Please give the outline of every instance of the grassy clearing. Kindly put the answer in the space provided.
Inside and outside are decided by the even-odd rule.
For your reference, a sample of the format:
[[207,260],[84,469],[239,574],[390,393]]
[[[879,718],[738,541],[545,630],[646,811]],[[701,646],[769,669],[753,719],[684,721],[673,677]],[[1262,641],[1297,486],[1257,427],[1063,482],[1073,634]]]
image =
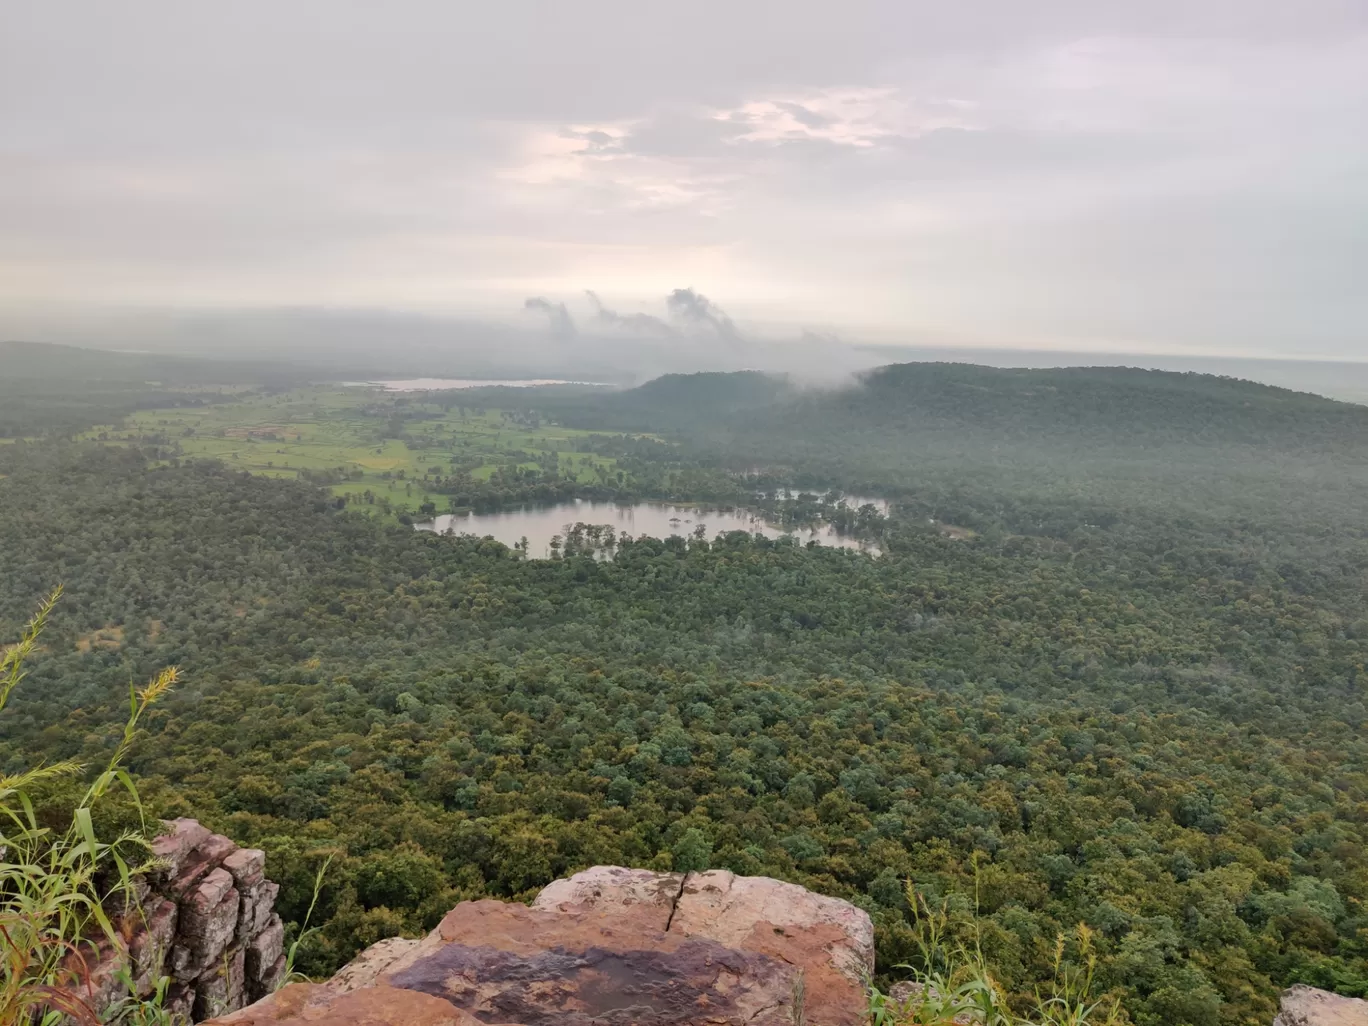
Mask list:
[[176,446],[183,458],[214,458],[236,468],[264,476],[296,478],[310,474],[334,474],[345,479],[329,486],[338,496],[382,495],[396,512],[416,512],[427,501],[445,511],[446,496],[426,491],[422,481],[429,472],[448,474],[459,467],[477,480],[487,480],[501,468],[518,467],[532,471],[554,457],[561,473],[590,485],[616,469],[615,459],[577,450],[594,432],[523,420],[508,411],[462,405],[457,397],[438,404],[418,397],[331,385],[313,386],[275,394],[240,392],[229,401],[198,408],[155,409],[134,413],[122,425],[96,428],[83,436],[110,444],[157,443]]

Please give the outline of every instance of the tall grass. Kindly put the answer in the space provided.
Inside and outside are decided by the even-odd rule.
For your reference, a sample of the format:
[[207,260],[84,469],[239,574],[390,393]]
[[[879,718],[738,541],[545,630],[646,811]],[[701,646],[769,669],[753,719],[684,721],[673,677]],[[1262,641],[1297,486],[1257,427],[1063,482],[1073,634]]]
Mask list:
[[[95,1007],[96,993],[90,975],[102,941],[109,948],[121,948],[122,940],[109,911],[134,908],[134,877],[152,866],[147,860],[150,837],[136,787],[123,764],[136,738],[143,715],[179,681],[178,669],[167,668],[140,689],[130,684],[128,714],[121,739],[104,767],[81,792],[78,783],[86,769],[72,760],[35,766],[16,774],[0,776],[0,1025],[35,1023],[48,1026],[66,1017],[80,1024],[97,1023],[105,1009]],[[23,665],[32,652],[62,591],[58,589],[44,602],[24,630],[20,640],[0,653],[0,715],[24,678]],[[35,810],[34,792],[63,780],[74,783],[79,794],[68,825],[59,831],[43,826]],[[126,791],[138,812],[140,827],[104,841],[97,836],[92,813],[118,789]]]
[[871,984],[868,989],[868,1015],[870,1026],[946,1026],[969,1023],[984,1026],[1117,1026],[1124,1021],[1118,1003],[1093,996],[1097,960],[1091,930],[1082,923],[1076,928],[1077,960],[1066,959],[1067,936],[1057,937],[1053,955],[1053,978],[1048,990],[1037,989],[1026,1015],[1019,1015],[1011,1006],[1008,995],[995,978],[983,953],[975,918],[971,943],[949,940],[952,923],[946,902],[935,908],[908,883],[905,894],[913,913],[914,939],[919,962],[896,967],[910,972],[910,993],[898,1000]]
[[285,969],[278,986],[299,982],[311,982],[309,978],[295,968],[297,957],[302,944],[310,937],[319,932],[319,927],[309,925],[321,893],[326,873],[333,859],[333,855],[328,855],[317,869],[315,873],[311,900],[299,932],[287,949]]

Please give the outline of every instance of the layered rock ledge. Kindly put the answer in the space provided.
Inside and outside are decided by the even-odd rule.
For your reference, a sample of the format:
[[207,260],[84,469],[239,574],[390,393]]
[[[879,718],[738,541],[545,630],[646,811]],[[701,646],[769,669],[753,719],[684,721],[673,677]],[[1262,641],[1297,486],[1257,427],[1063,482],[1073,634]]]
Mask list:
[[503,1023],[521,1026],[680,1026],[684,1024],[776,1026],[807,1022],[824,1026],[855,1026],[865,1020],[864,980],[873,969],[873,929],[868,915],[848,903],[768,878],[740,877],[725,871],[679,874],[597,866],[545,888],[530,907],[490,900],[461,903],[423,941],[388,940],[371,947],[325,985],[290,984],[261,1002],[216,1021],[224,1026],[294,1026],[298,1024],[456,1026]]
[[265,878],[265,854],[258,849],[244,849],[189,818],[165,822],[166,832],[155,840],[151,849],[164,868],[135,881],[135,900],[117,916],[117,925],[127,944],[116,948],[103,941],[89,973],[89,991],[80,995],[101,1012],[127,992],[120,975],[127,970],[139,999],[151,994],[161,976],[171,977],[165,1007],[176,1020],[199,1020],[233,1011],[274,992],[284,974],[283,925],[273,909],[279,886]]

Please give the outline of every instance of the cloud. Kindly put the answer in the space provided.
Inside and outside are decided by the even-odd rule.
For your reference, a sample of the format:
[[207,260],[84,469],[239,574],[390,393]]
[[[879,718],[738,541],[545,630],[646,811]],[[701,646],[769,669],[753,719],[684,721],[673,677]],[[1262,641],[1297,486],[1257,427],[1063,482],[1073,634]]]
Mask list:
[[611,327],[666,337],[670,337],[678,334],[674,328],[659,318],[643,313],[636,313],[624,315],[605,307],[596,293],[591,290],[585,290],[585,294],[595,309],[595,316],[598,323]]
[[[593,323],[618,332],[661,338],[675,338],[686,334],[696,338],[704,336],[730,342],[741,341],[742,335],[731,318],[716,303],[692,288],[675,288],[665,298],[665,307],[674,324],[653,315],[642,312],[624,314],[606,306],[596,291],[585,289],[584,294],[593,309]],[[566,304],[543,296],[525,299],[524,308],[548,316],[553,334],[564,337],[575,335],[574,320]],[[835,341],[835,336],[827,336],[824,341]]]
[[[36,3],[0,35],[0,179],[0,318],[18,305],[374,308],[530,322],[523,300],[563,338],[575,326],[632,346],[689,334],[696,349],[745,323],[749,341],[829,324],[851,339],[965,338],[984,344],[1361,356],[1368,297],[1359,280],[1368,252],[1368,136],[1351,126],[1368,123],[1368,8],[1359,0],[1033,0],[1028,4],[861,0],[833,19],[829,0],[791,0],[778,35],[770,6],[698,0],[686,20],[657,4],[468,5],[402,0],[403,18],[379,6],[252,0],[211,6],[152,0],[94,13]],[[725,301],[726,313],[687,301],[659,302],[681,280]],[[614,306],[575,306],[582,283],[593,282]]]
[[528,297],[524,302],[524,309],[545,314],[548,318],[551,333],[559,337],[570,338],[577,334],[575,323],[565,304],[560,302],[554,302],[544,297]]
[[674,289],[666,298],[667,308],[672,316],[683,323],[694,328],[703,327],[715,332],[718,337],[730,340],[739,340],[739,335],[732,320],[714,303],[691,288]]

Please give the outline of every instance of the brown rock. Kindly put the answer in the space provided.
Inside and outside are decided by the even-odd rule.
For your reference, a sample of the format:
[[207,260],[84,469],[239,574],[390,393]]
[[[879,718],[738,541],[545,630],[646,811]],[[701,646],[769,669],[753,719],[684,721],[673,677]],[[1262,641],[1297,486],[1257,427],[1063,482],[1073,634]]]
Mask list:
[[240,936],[249,937],[254,936],[266,928],[273,913],[274,904],[280,887],[271,881],[262,880],[252,885],[243,885],[239,887],[241,897],[238,915],[237,931]]
[[237,849],[231,840],[221,835],[210,835],[195,849],[181,859],[178,871],[172,878],[167,890],[175,897],[179,898],[191,892],[203,880],[220,866],[227,857]]
[[241,891],[258,884],[264,879],[265,861],[265,853],[258,849],[237,849],[226,856],[222,863],[223,868],[229,871]]
[[213,1021],[212,1026],[301,1026],[312,1023],[328,1026],[485,1026],[481,1021],[455,1008],[448,1002],[425,994],[383,986],[371,987],[340,995],[326,986],[307,984],[290,984],[262,1001],[238,1012]]
[[273,915],[266,928],[246,946],[246,970],[248,978],[258,982],[283,954],[283,924],[278,916]]
[[806,1011],[810,1021],[825,1024],[861,1021],[864,998],[864,981],[874,970],[874,941],[872,921],[865,912],[844,901],[819,895],[802,887],[763,877],[739,877],[723,869],[687,875],[669,929],[687,936],[707,937],[729,947],[766,954],[804,969]]
[[195,981],[195,994],[193,1006],[193,1016],[196,1021],[231,1012],[242,1007],[245,994],[244,952],[239,948],[225,953]]
[[110,1005],[127,993],[119,975],[126,965],[125,952],[101,936],[78,952],[73,952],[66,962],[79,982],[76,987],[78,997],[98,1014],[103,1014]]
[[168,1013],[172,1022],[181,1023],[189,1021],[195,996],[193,987],[189,983],[178,982],[169,985],[163,1006]]
[[383,1001],[363,1006],[379,1018],[360,1020],[362,1005],[341,1004],[365,994],[419,993],[483,1022],[551,1026],[790,1026],[801,1017],[819,1026],[860,1026],[864,1020],[863,972],[872,964],[872,928],[867,916],[852,906],[778,881],[716,873],[682,875],[599,867],[545,888],[532,907],[487,900],[460,904],[420,943],[392,939],[372,948],[328,985],[303,992],[289,986],[229,1023],[328,1021],[343,1026],[362,1021],[391,1026],[423,1020]]
[[190,955],[187,961],[177,951],[173,951],[173,961],[177,974],[193,975],[211,965],[227,947],[237,933],[239,897],[230,874],[220,868],[213,870],[183,902],[181,909],[180,942]]
[[648,870],[601,866],[591,868],[566,879],[554,881],[541,891],[533,903],[534,908],[560,912],[594,910],[603,913],[615,913],[636,915],[650,921],[658,921],[658,928],[664,931],[669,923],[685,877],[683,873],[661,873]]
[[127,888],[120,888],[106,898],[104,905],[106,912],[117,917],[135,916],[139,914],[143,905],[151,896],[151,887],[146,874],[139,873],[130,877]]
[[188,911],[202,915],[217,907],[234,889],[232,876],[223,869],[215,869],[187,896]]
[[261,977],[255,981],[248,979],[247,986],[249,999],[254,1001],[259,1000],[273,993],[279,989],[284,981],[286,975],[287,959],[286,955],[281,954],[272,965],[263,971]]
[[765,955],[729,949],[714,941],[666,933],[656,923],[623,915],[613,908],[562,913],[488,900],[458,904],[429,937],[380,976],[379,983],[439,996],[485,1021],[522,1023],[528,1026],[627,1026],[642,1024],[710,1023],[773,1026],[788,1024],[798,968]]
[[858,1020],[863,1003],[864,981],[874,968],[873,925],[867,914],[844,901],[822,896],[796,885],[761,877],[740,877],[723,870],[681,875],[606,867],[596,867],[546,887],[532,907],[582,912],[591,909],[607,914],[643,916],[649,920],[664,919],[671,933],[713,940],[729,948],[765,954],[803,969],[804,1006],[809,1021],[826,1024]]
[[239,891],[239,906],[236,932],[238,936],[249,936],[255,931],[251,928],[255,925],[257,901],[257,888],[250,887]]
[[174,820],[163,822],[168,831],[152,841],[151,850],[153,857],[166,863],[166,867],[160,873],[166,878],[173,878],[178,875],[182,861],[196,848],[210,836],[210,831],[193,819],[179,818]]
[[408,954],[422,942],[418,940],[399,937],[392,937],[377,942],[364,950],[329,980],[327,986],[340,994],[372,985],[380,974],[396,963],[398,959]]
[[129,957],[138,997],[144,997],[152,991],[159,976],[163,975],[176,933],[178,918],[178,908],[176,903],[161,898],[141,918],[129,943]]
[[279,885],[270,881],[264,881],[255,888],[252,911],[250,921],[244,923],[242,931],[243,935],[253,936],[265,929],[273,914],[274,906],[279,890]]
[[242,850],[229,838],[219,834],[212,834],[196,848],[196,854],[209,860],[216,866],[221,865],[231,855]]
[[1368,1026],[1368,1001],[1345,997],[1304,985],[1296,985],[1282,993],[1280,1011],[1272,1026]]

